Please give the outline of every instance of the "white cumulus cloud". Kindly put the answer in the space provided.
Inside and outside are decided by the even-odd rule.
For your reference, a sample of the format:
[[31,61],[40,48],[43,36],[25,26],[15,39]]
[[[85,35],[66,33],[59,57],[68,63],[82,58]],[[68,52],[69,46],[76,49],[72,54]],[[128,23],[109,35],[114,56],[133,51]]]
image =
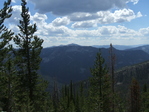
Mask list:
[[140,13],[142,12],[139,12],[135,14],[133,10],[124,8],[124,9],[115,10],[114,12],[108,11],[100,11],[96,13],[77,13],[69,15],[68,18],[71,20],[69,21],[76,22],[72,24],[72,27],[75,28],[88,28],[95,27],[99,24],[106,24],[117,23],[128,22],[133,21],[131,20],[144,16]]
[[[47,15],[38,13],[36,12],[32,17],[31,15],[31,20],[37,23],[37,24],[41,23],[42,23],[46,22],[44,21],[48,19]],[[41,25],[42,25],[43,24],[41,24]]]
[[102,17],[104,15],[101,15],[97,13],[92,13],[78,12],[80,13],[75,13],[68,15],[68,18],[72,21],[79,21],[92,20]]
[[149,27],[145,28],[141,28],[139,31],[142,35],[143,36],[149,36]]
[[67,17],[62,17],[64,18],[56,18],[56,19],[52,21],[52,24],[55,26],[60,26],[67,25],[71,22],[70,21]]
[[86,28],[97,27],[97,22],[93,21],[83,21],[81,22],[74,22],[76,23],[72,24],[72,28]]

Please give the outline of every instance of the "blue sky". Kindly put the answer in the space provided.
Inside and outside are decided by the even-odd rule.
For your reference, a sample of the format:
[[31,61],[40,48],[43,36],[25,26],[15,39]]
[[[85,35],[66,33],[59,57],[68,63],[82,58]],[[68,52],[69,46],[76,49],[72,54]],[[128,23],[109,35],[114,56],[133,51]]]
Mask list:
[[[43,47],[47,47],[61,45],[66,45],[72,43],[89,46],[92,45],[108,45],[111,43],[115,45],[132,45],[149,44],[149,9],[148,11],[149,4],[149,0],[27,0],[30,13],[31,17],[31,23],[36,23],[38,30],[36,34],[40,38],[44,39]],[[19,30],[16,25],[19,24],[21,8],[20,3],[21,0],[12,0],[13,12],[13,16],[8,20],[4,23],[11,29],[16,33],[20,31]],[[2,8],[3,6],[1,3],[0,7]],[[6,0],[0,0],[3,2]]]

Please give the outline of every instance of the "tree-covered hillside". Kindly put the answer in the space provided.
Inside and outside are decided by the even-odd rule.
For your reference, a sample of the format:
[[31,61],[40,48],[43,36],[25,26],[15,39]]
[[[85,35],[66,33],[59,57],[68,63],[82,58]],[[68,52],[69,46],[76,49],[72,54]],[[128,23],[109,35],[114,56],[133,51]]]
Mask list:
[[[75,82],[79,81],[84,80],[91,76],[90,69],[93,66],[97,52],[101,52],[101,55],[104,57],[107,67],[110,68],[110,50],[108,47],[107,49],[103,48],[100,49],[88,46],[70,45],[66,46],[60,46],[49,48],[44,48],[41,53],[42,63],[41,61],[40,68],[40,73],[45,76],[48,77],[56,79],[59,82],[68,84],[70,80],[73,80]],[[116,57],[115,62],[115,69],[119,69],[126,66],[132,65],[143,62],[149,60],[149,54],[148,54],[141,50],[135,50],[131,51],[119,50],[113,48],[113,52],[114,52]]]
[[140,84],[141,88],[144,84],[149,84],[149,61],[148,61],[134,65],[125,67],[120,69],[115,72],[116,78],[115,76],[116,80],[116,85],[120,88],[124,88],[122,89],[126,91],[128,89],[128,85],[129,85],[132,79],[133,78],[137,79]]

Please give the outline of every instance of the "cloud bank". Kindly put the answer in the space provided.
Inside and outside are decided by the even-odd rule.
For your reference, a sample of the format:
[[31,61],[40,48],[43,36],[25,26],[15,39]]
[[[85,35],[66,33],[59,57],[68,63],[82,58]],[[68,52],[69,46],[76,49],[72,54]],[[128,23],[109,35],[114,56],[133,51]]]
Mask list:
[[34,4],[35,5],[35,9],[37,9],[40,13],[44,13],[51,12],[56,15],[66,15],[71,14],[77,12],[86,12],[93,13],[95,12],[108,10],[115,7],[122,8],[124,8],[126,4],[126,0],[41,0],[39,1],[35,0],[31,0]]
[[[71,43],[76,43],[85,45],[96,44],[106,44],[109,42],[113,42],[114,44],[122,42],[126,44],[129,44],[130,40],[139,41],[145,39],[149,36],[149,28],[141,28],[137,30],[131,29],[132,28],[128,28],[122,23],[129,22],[130,22],[135,19],[143,16],[141,12],[135,12],[131,9],[125,7],[128,2],[132,2],[135,6],[139,1],[140,0],[82,0],[78,1],[74,0],[61,0],[39,0],[41,1],[33,0],[29,0],[34,3],[35,7],[39,12],[34,13],[30,14],[31,19],[31,23],[36,23],[37,25],[38,31],[37,29],[36,35],[44,40],[43,46],[48,47],[54,45],[66,44]],[[9,26],[14,32],[18,32],[17,24],[19,24],[21,10],[21,6],[17,5],[16,5],[14,6],[13,7],[13,13],[12,17],[8,20]],[[54,20],[49,21],[49,17],[47,12],[49,12],[59,16],[59,17],[55,16]],[[117,25],[117,23],[121,23],[121,25]],[[113,8],[116,8],[113,10],[109,10]],[[16,0],[14,0],[15,3]]]
[[113,13],[109,11],[101,11],[93,14],[85,13],[79,13],[73,14],[67,17],[71,20],[70,21],[76,22],[71,26],[74,28],[89,28],[98,26],[98,24],[108,24],[117,23],[130,22],[131,20],[144,16],[140,13],[142,12],[138,12],[136,15],[133,10],[124,8],[124,9],[117,10],[114,12]]

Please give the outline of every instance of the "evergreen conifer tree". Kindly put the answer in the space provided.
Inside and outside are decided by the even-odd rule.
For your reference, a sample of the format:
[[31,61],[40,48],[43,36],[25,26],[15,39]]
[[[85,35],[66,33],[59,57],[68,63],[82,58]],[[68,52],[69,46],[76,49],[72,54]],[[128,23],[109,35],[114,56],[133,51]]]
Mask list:
[[11,9],[10,3],[11,5],[11,0],[6,0],[8,1],[4,2],[4,6],[3,9],[0,10],[0,42],[0,105],[2,106],[3,110],[8,111],[6,112],[11,112],[12,110],[13,101],[14,85],[15,80],[14,76],[14,72],[12,54],[12,44],[11,46],[10,42],[12,39],[14,33],[10,30],[4,25],[5,20],[11,17],[12,7]]
[[39,111],[42,110],[43,104],[44,100],[45,102],[45,95],[44,97],[42,96],[47,94],[46,93],[45,90],[47,86],[47,82],[43,80],[39,77],[38,71],[40,62],[41,62],[40,53],[42,49],[42,46],[43,40],[39,38],[35,35],[36,30],[37,32],[36,24],[34,24],[32,25],[30,21],[29,8],[26,7],[27,3],[26,0],[20,0],[23,2],[21,3],[22,9],[21,15],[22,19],[21,18],[20,23],[18,26],[20,30],[20,33],[19,33],[15,36],[14,41],[17,47],[17,49],[15,53],[16,60],[16,64],[18,81],[18,88],[17,99],[16,99],[18,103],[16,107],[16,109],[20,110],[25,109],[30,112],[33,111],[33,112],[37,110]]
[[11,0],[6,1],[8,2],[4,2],[4,6],[3,9],[0,10],[0,41],[1,39],[0,44],[0,56],[1,54],[0,59],[0,73],[2,74],[5,70],[5,64],[7,60],[6,59],[8,55],[8,53],[9,53],[12,46],[11,46],[9,42],[11,41],[13,33],[12,34],[11,30],[8,30],[4,24],[4,22],[6,19],[11,17],[11,14],[12,8],[9,6],[11,2]]
[[104,59],[102,58],[101,53],[97,53],[97,54],[94,66],[91,70],[92,77],[90,79],[90,97],[91,101],[90,103],[92,106],[92,110],[90,111],[95,112],[109,112],[111,111],[111,107],[110,103],[111,103],[110,99],[111,87],[110,80],[107,69],[104,63]]

